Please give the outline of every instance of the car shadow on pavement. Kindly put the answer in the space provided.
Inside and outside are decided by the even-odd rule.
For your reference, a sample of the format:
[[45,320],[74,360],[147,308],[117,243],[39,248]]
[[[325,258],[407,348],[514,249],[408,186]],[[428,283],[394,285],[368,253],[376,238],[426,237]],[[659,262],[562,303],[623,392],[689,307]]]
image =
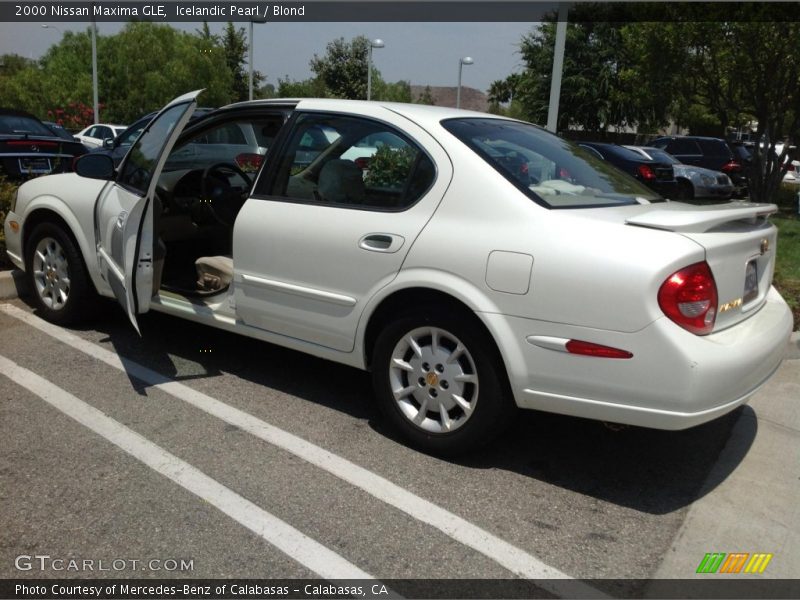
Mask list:
[[[214,378],[225,372],[247,381],[329,407],[359,419],[370,420],[377,417],[377,411],[372,407],[368,374],[356,369],[247,337],[153,312],[139,317],[140,337],[114,302],[103,300],[88,323],[70,327],[75,331],[99,332],[106,335],[97,341],[102,344],[109,343],[120,357],[142,365],[172,380],[180,382]],[[150,385],[127,373],[133,387],[139,394],[145,394]]]
[[[652,514],[666,514],[685,507],[720,484],[745,457],[757,433],[757,418],[743,418],[744,425],[723,466],[712,472],[737,420],[755,411],[746,406],[711,422],[683,431],[664,431],[633,427],[619,429],[596,421],[534,411],[520,411],[510,429],[497,441],[472,454],[449,461],[469,469],[502,469],[608,502]],[[86,330],[106,334],[100,343],[109,342],[120,356],[145,366],[177,382],[216,377],[225,371],[245,381],[289,394],[367,422],[376,432],[400,444],[404,443],[381,419],[372,397],[368,373],[246,337],[156,313],[140,317],[140,338],[114,303],[108,302],[99,310]],[[141,393],[147,393],[148,385],[129,374],[132,386]]]
[[[500,444],[496,444],[477,456],[458,461],[465,466],[476,468],[501,468],[588,496],[651,514],[665,514],[684,508],[722,483],[745,457],[757,434],[757,418],[743,418],[755,412],[748,405],[711,422],[684,431],[667,431],[607,424],[596,421],[533,411],[524,411]],[[731,440],[728,460],[715,470],[721,452]],[[734,441],[731,437],[731,431],[739,418],[746,425]]]

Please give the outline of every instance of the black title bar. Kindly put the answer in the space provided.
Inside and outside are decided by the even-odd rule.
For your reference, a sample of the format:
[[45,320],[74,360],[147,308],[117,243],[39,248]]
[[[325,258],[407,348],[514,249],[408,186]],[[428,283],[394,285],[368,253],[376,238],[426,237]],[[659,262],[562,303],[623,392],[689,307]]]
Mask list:
[[[540,22],[557,14],[558,3],[547,1],[439,0],[419,1],[415,0],[309,1],[295,0],[282,2],[191,1],[148,2],[99,0],[94,2],[64,1],[17,2],[13,0],[0,0],[0,22],[116,22],[139,21],[164,22],[250,22]],[[684,21],[750,21],[783,22],[800,20],[796,2],[570,2],[569,21],[589,22]]]

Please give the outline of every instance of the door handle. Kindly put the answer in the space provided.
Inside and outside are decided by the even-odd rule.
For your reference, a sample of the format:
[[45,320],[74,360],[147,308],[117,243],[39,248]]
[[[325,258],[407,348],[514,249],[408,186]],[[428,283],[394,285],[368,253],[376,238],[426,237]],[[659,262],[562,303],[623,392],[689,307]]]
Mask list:
[[402,236],[386,233],[371,233],[362,237],[358,244],[361,249],[375,252],[388,253],[396,253],[403,245],[405,240]]

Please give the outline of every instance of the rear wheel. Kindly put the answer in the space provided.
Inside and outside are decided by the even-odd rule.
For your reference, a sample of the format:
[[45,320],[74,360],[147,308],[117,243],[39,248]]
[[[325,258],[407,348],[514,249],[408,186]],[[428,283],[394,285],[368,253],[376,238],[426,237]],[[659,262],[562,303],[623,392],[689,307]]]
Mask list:
[[482,328],[457,314],[435,310],[405,316],[386,327],[376,341],[373,364],[373,385],[380,408],[403,437],[420,449],[439,454],[452,455],[478,448],[498,434],[514,410],[513,403],[507,398],[503,366],[496,352],[492,341]]
[[94,295],[81,255],[74,241],[59,225],[52,223],[41,223],[35,227],[28,242],[26,254],[26,268],[29,285],[36,305],[41,316],[51,322],[62,324],[73,322],[83,316]]

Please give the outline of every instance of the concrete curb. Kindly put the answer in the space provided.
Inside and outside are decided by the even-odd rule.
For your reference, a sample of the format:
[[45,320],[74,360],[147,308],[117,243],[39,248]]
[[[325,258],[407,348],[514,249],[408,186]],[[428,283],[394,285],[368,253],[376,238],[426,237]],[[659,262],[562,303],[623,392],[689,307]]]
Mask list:
[[24,272],[18,269],[8,271],[4,271],[0,272],[0,299],[10,299],[19,297],[27,294],[27,287]]
[[794,331],[790,337],[790,338],[785,357],[785,359],[790,360],[796,360],[800,359],[800,331]]

